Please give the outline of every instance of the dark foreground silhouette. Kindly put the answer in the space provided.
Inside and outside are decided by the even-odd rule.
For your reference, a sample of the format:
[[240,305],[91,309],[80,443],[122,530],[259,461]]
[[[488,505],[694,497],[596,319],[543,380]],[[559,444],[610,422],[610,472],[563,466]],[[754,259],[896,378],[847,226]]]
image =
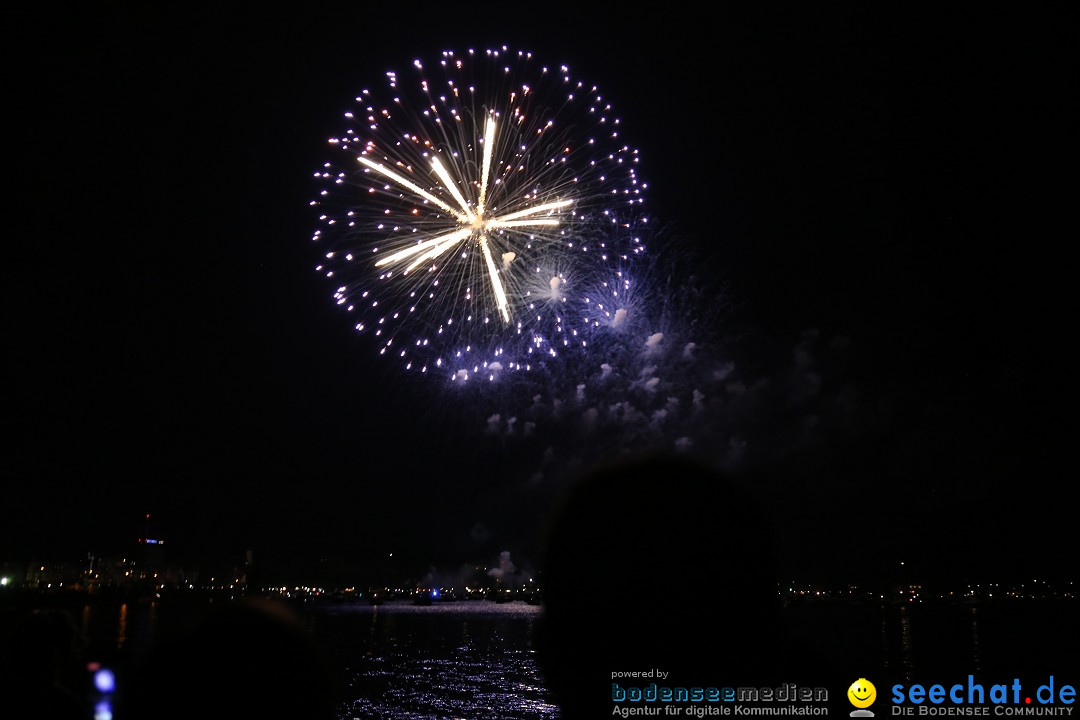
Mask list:
[[37,610],[23,617],[14,627],[0,666],[0,699],[3,703],[0,717],[56,719],[66,718],[77,719],[86,717],[86,709],[82,701],[84,675],[80,673],[79,659],[83,641],[72,616],[68,612],[57,610]]
[[[565,718],[610,717],[612,683],[641,688],[651,684],[688,687],[763,686],[782,682],[790,661],[782,626],[770,534],[756,503],[724,477],[700,465],[676,459],[653,459],[609,467],[584,480],[570,495],[551,528],[544,576],[545,614],[535,637],[541,665]],[[652,677],[614,679],[612,673],[652,671],[668,672],[667,679]]]

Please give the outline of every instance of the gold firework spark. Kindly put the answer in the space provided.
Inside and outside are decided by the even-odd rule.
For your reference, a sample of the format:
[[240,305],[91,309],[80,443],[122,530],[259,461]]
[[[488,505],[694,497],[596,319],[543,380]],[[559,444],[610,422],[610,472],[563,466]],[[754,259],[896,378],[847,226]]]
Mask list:
[[504,323],[511,323],[512,316],[500,273],[492,256],[488,236],[489,230],[544,227],[557,227],[560,221],[551,214],[571,205],[573,201],[568,199],[544,203],[501,215],[489,212],[485,204],[497,129],[495,118],[487,118],[483,144],[481,177],[478,184],[479,198],[474,209],[462,194],[459,185],[467,187],[478,185],[465,179],[455,180],[436,155],[432,160],[432,172],[457,204],[456,208],[387,167],[364,156],[358,158],[359,162],[371,170],[381,174],[402,188],[446,211],[456,221],[454,229],[424,240],[404,249],[383,253],[375,263],[376,267],[393,266],[409,261],[404,270],[404,275],[462,245],[475,241],[483,254],[489,282]]

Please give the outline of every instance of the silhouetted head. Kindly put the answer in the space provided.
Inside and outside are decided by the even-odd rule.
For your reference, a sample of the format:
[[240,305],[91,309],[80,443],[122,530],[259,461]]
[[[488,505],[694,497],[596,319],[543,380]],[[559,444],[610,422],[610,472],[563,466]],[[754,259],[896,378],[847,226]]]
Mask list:
[[248,600],[215,609],[187,634],[157,647],[133,687],[126,718],[199,718],[276,717],[332,718],[335,708],[332,675],[313,638],[294,615],[283,606],[267,601]]
[[4,677],[0,679],[5,712],[10,712],[12,717],[67,718],[83,717],[83,707],[77,694],[80,676],[78,662],[83,640],[74,620],[68,612],[60,610],[36,610],[22,618],[13,631],[4,663],[0,663]]
[[611,682],[640,687],[656,680],[644,679],[613,680],[612,673],[658,668],[671,673],[672,684],[722,687],[743,681],[758,686],[775,678],[778,668],[778,597],[770,534],[755,502],[723,476],[703,466],[678,459],[651,459],[611,466],[588,477],[573,490],[551,528],[543,580],[545,614],[536,638],[542,665],[566,718],[589,716],[602,709],[610,713]]

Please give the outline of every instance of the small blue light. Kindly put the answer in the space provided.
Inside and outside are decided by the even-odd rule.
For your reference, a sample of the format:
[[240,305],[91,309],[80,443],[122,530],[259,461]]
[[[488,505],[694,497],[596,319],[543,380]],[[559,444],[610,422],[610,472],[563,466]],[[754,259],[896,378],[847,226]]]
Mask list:
[[437,598],[439,596],[439,592],[438,590],[434,590],[432,594],[433,596]]
[[94,674],[94,685],[100,692],[107,693],[115,692],[115,675],[110,669],[101,669]]
[[113,720],[113,715],[111,705],[108,700],[97,702],[94,708],[94,714],[93,716],[94,720]]

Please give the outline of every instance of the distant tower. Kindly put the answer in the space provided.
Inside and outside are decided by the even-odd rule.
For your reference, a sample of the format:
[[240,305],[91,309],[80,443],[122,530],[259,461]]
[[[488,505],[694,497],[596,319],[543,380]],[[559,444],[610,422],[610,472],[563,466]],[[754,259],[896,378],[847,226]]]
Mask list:
[[165,565],[164,539],[151,537],[150,526],[150,514],[146,513],[144,520],[144,535],[138,539],[138,543],[134,555],[137,575],[144,578],[153,576],[153,574],[163,572]]

